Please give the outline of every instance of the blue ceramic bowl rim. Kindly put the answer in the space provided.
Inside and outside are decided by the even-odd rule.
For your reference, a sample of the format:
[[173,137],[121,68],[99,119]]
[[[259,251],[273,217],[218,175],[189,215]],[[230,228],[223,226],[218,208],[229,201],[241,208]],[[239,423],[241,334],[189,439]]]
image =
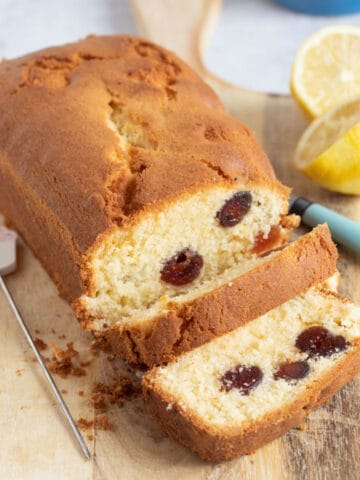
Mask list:
[[360,11],[360,0],[273,0],[277,3],[283,6],[302,13],[306,13],[314,15],[338,15],[354,13]]

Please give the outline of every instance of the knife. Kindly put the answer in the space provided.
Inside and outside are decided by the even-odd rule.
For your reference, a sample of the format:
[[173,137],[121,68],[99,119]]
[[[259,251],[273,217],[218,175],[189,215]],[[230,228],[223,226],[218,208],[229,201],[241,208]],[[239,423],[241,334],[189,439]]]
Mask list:
[[336,212],[317,203],[311,201],[303,197],[298,197],[290,196],[289,212],[300,216],[303,223],[308,226],[314,227],[322,223],[327,223],[334,241],[345,247],[360,256],[360,223],[354,221]]

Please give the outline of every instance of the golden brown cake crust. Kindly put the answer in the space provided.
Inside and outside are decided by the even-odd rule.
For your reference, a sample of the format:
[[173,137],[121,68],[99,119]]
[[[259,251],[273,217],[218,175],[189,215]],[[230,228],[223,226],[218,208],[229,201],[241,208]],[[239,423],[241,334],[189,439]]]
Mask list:
[[228,460],[237,456],[252,453],[261,446],[279,437],[295,426],[299,425],[310,412],[325,402],[360,372],[360,346],[358,341],[335,365],[331,370],[324,374],[308,389],[294,401],[274,411],[269,415],[258,421],[249,423],[246,427],[238,428],[234,427],[232,431],[225,432],[212,428],[201,420],[194,411],[184,410],[173,399],[162,392],[160,387],[153,379],[152,371],[143,378],[143,392],[146,406],[165,431],[181,443],[197,453],[205,460],[216,462]]
[[156,317],[145,326],[115,325],[108,331],[108,338],[116,354],[134,364],[144,364],[150,367],[170,360],[175,356],[199,346],[215,337],[226,333],[269,311],[310,287],[325,280],[336,272],[337,251],[327,226],[322,225],[292,244],[265,263],[242,275],[228,284],[198,298],[171,309],[169,313]]
[[[87,250],[94,245],[99,235],[116,226],[134,222],[138,213],[150,209],[158,208],[184,194],[220,183],[245,185],[254,183],[268,187],[285,199],[289,191],[276,180],[268,159],[247,128],[226,114],[217,96],[187,65],[171,53],[142,39],[126,36],[90,37],[79,42],[36,52],[14,60],[4,61],[0,64],[0,210],[12,221],[50,273],[64,296],[72,301],[88,288],[81,281],[79,273]],[[120,148],[119,136],[109,122],[111,116],[119,113],[129,131],[141,131],[141,138],[130,139],[129,149]]]

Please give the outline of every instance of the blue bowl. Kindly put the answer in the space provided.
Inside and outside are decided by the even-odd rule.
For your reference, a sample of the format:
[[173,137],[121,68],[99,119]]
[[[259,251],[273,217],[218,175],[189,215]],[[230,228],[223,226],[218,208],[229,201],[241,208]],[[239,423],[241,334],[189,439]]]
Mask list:
[[313,15],[341,15],[354,13],[360,11],[360,0],[274,0],[279,4],[283,6],[296,11]]

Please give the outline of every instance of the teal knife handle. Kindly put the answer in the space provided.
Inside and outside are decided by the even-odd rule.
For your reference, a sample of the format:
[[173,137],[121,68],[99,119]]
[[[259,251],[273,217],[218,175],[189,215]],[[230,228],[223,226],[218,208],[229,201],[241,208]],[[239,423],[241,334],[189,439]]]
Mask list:
[[359,255],[360,255],[360,224],[317,203],[311,203],[305,210],[302,215],[302,221],[307,225],[313,227],[322,223],[327,223],[331,232],[332,237],[335,241]]

